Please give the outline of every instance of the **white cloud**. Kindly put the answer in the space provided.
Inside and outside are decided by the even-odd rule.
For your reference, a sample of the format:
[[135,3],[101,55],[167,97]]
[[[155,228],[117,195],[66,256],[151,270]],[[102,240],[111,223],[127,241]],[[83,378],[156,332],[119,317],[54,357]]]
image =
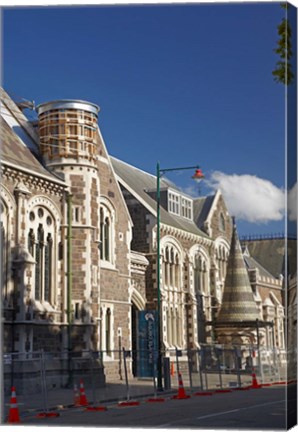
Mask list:
[[287,204],[288,212],[288,217],[290,221],[296,221],[297,219],[297,183],[295,183],[295,185],[289,190],[288,195],[288,206]]
[[254,223],[266,223],[270,221],[279,221],[284,217],[285,201],[284,190],[277,187],[269,181],[252,175],[228,175],[222,172],[216,171],[211,174],[211,178],[205,181],[207,185],[213,190],[220,189],[228,206],[229,213],[239,219]]

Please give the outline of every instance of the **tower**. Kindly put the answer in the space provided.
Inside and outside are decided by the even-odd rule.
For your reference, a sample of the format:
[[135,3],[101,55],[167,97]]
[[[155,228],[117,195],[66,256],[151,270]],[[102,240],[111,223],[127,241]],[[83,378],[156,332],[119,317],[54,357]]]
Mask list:
[[64,321],[72,324],[72,344],[77,350],[95,349],[96,321],[99,316],[99,275],[98,266],[99,258],[98,241],[99,235],[98,231],[100,186],[97,164],[99,142],[97,136],[97,123],[99,107],[89,102],[78,100],[58,100],[41,104],[37,108],[39,122],[40,150],[48,169],[62,178],[69,185],[68,194],[63,203],[64,222],[61,233],[62,245],[61,249],[64,269],[63,291],[61,297],[64,313]]
[[[236,346],[241,347],[242,344],[248,344],[255,339],[255,334],[260,318],[254,298],[241,249],[234,218],[233,219],[233,230],[230,250],[230,254],[228,259],[226,276],[221,306],[215,325],[219,343],[229,346]],[[232,350],[227,358],[227,364],[231,367],[235,367],[235,359],[239,367],[243,366],[244,362],[250,353],[247,350],[242,353],[240,348],[235,351],[236,359]]]

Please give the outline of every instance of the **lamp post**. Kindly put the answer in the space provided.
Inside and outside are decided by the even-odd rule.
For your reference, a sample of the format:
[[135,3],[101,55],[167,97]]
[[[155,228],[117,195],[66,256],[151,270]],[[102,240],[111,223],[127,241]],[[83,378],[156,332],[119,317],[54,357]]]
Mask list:
[[192,177],[194,180],[199,182],[204,176],[202,172],[198,166],[185,167],[173,168],[160,168],[159,162],[157,162],[156,170],[157,186],[157,193],[156,197],[157,207],[157,303],[158,325],[158,347],[157,370],[157,391],[163,391],[162,380],[162,354],[161,350],[162,336],[162,325],[161,302],[160,277],[160,180],[163,174],[167,172],[195,169],[195,173]]

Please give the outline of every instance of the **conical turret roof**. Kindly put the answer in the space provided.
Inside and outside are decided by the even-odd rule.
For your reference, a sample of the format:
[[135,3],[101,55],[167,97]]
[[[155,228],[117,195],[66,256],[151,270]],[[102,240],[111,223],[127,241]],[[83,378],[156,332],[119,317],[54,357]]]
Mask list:
[[230,253],[227,265],[227,270],[221,308],[218,315],[217,322],[220,323],[235,323],[255,321],[259,318],[257,307],[253,295],[246,267],[244,262],[236,227],[235,220],[233,217],[233,230],[231,244]]

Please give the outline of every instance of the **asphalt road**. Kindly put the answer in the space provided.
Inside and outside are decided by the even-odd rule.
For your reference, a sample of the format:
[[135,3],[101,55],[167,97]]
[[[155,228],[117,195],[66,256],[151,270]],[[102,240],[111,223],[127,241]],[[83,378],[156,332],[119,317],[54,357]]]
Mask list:
[[[216,394],[209,396],[194,396],[189,399],[181,400],[175,400],[167,398],[165,402],[153,403],[142,401],[139,406],[121,407],[116,404],[107,405],[107,412],[87,412],[82,408],[73,408],[60,411],[60,416],[56,418],[37,418],[32,415],[22,419],[22,424],[33,424],[43,426],[76,426],[121,427],[177,428],[226,429],[269,429],[273,430],[286,429],[286,387],[282,386],[257,389],[251,389],[247,391],[234,391],[230,393]],[[288,392],[288,402],[295,400],[295,390]]]

